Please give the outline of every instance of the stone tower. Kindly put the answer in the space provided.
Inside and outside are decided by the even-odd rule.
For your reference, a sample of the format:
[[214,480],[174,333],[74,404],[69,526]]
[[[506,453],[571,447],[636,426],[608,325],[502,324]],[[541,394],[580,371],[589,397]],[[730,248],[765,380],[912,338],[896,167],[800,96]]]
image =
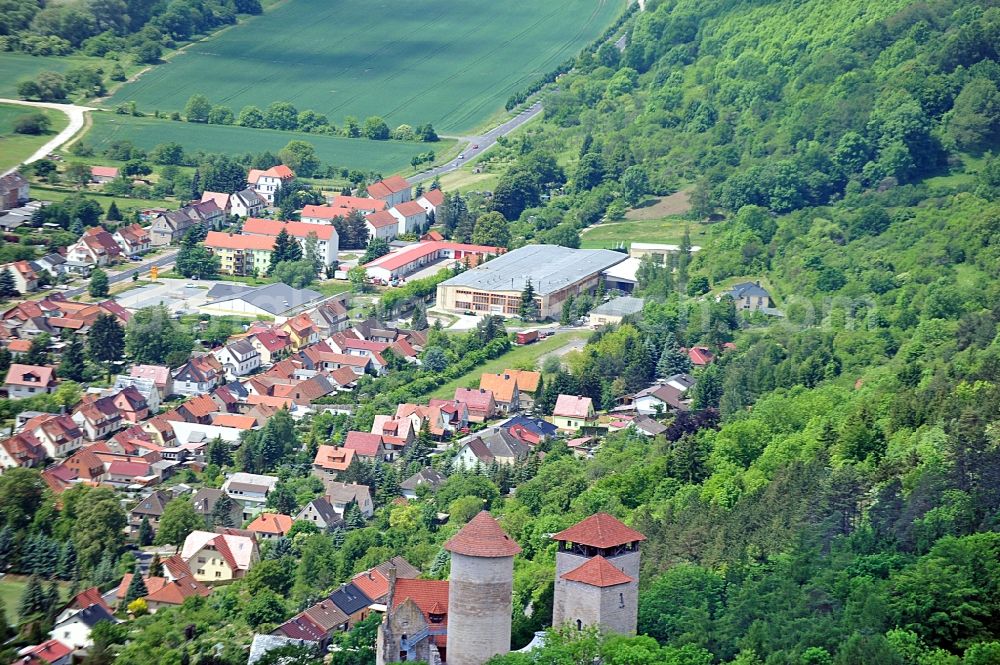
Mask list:
[[605,513],[598,513],[553,536],[559,543],[556,559],[556,575],[554,592],[553,625],[569,624],[579,629],[588,626],[597,626],[601,631],[630,635],[635,634],[637,625],[638,585],[640,562],[639,542],[646,540],[645,536]]
[[522,551],[519,546],[486,511],[482,511],[444,545],[451,554],[448,600],[447,659],[448,665],[481,665],[491,657],[509,653],[511,633],[513,557]]

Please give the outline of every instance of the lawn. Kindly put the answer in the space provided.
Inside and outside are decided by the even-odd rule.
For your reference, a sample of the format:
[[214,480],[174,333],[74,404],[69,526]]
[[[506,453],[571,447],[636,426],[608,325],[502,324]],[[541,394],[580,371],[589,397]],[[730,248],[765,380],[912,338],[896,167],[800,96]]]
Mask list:
[[431,150],[441,154],[451,148],[454,142],[446,140],[431,144],[415,142],[373,141],[312,134],[240,127],[179,122],[149,117],[142,118],[106,113],[93,113],[93,128],[81,139],[99,153],[115,140],[128,140],[146,151],[162,143],[175,142],[183,146],[185,150],[227,154],[270,151],[276,154],[292,139],[304,140],[313,145],[319,158],[326,164],[389,174],[409,167],[412,156]]
[[689,228],[692,245],[703,246],[707,238],[707,226],[696,222],[674,219],[662,219],[660,220],[642,220],[618,222],[608,222],[589,227],[581,233],[581,248],[612,248],[623,244],[627,246],[632,242],[643,242],[667,244],[680,244],[685,228]]
[[[28,577],[17,575],[6,575],[0,581],[0,601],[5,609],[7,621],[11,625],[16,625],[18,618],[18,609],[23,591],[27,585]],[[64,597],[69,584],[64,582],[59,582]],[[48,583],[44,583],[46,589]]]
[[[0,104],[0,172],[17,165],[30,156],[39,148],[67,126],[69,121],[65,114],[54,110],[33,108],[10,104]],[[41,135],[26,135],[14,133],[14,124],[19,116],[42,112],[51,122],[50,130],[46,133]]]
[[31,187],[31,196],[35,199],[59,202],[80,193],[95,200],[106,210],[113,200],[121,212],[132,209],[138,209],[159,207],[175,209],[180,207],[180,201],[173,200],[142,199],[110,196],[97,190],[85,189],[80,192],[70,189],[57,189],[33,183]]
[[204,93],[213,104],[224,104],[237,112],[245,105],[264,107],[276,100],[289,101],[300,109],[314,109],[339,126],[346,116],[382,116],[390,125],[432,123],[440,132],[468,132],[498,112],[512,92],[521,90],[561,63],[576,56],[581,48],[596,38],[620,15],[627,3],[623,0],[508,0],[502,3],[489,0],[415,0],[406,4],[384,0],[290,0],[194,46],[121,88],[106,103],[110,106],[133,99],[143,111],[181,111],[191,94]]
[[109,71],[112,66],[112,62],[104,59],[80,55],[66,56],[34,56],[22,53],[12,52],[0,52],[0,97],[17,98],[16,89],[17,85],[20,81],[33,78],[43,71],[63,72],[72,67],[79,65],[92,65]]
[[512,369],[533,367],[539,357],[556,350],[568,344],[575,339],[582,339],[588,334],[584,332],[565,332],[555,334],[548,338],[536,343],[523,346],[514,346],[511,351],[474,369],[466,374],[441,386],[430,394],[429,398],[449,399],[453,397],[456,388],[474,386],[478,387],[480,376],[485,373],[498,373],[508,368]]

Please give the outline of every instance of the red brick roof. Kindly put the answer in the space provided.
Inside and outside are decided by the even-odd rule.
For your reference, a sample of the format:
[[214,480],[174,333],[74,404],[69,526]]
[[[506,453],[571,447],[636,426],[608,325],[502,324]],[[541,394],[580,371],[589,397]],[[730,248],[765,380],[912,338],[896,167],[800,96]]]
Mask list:
[[5,383],[9,385],[23,386],[48,387],[54,383],[54,368],[47,366],[26,365],[14,363],[10,365],[7,375]]
[[557,399],[553,412],[554,416],[578,418],[585,419],[590,416],[593,403],[590,397],[560,394]]
[[[257,218],[249,218],[243,224],[242,233],[246,235],[256,235],[277,237],[283,228],[290,236],[307,238],[310,233],[315,233],[318,240],[330,241],[336,231],[332,225],[318,224],[291,221],[290,222]],[[316,217],[320,215],[308,215],[307,208],[319,208],[319,206],[306,206],[302,214],[307,217]]]
[[261,533],[283,535],[289,531],[292,525],[293,521],[291,517],[286,515],[274,513],[263,513],[247,526],[247,530]]
[[274,247],[274,239],[269,236],[261,236],[235,235],[222,232],[209,231],[204,242],[205,247],[210,248],[224,249],[247,250],[272,251]]
[[444,197],[443,191],[439,189],[433,189],[425,191],[425,192],[420,196],[433,206],[437,207],[443,203]]
[[444,621],[438,625],[443,627],[447,625],[449,581],[445,580],[429,580],[397,578],[393,602],[393,609],[397,608],[408,599],[412,600],[424,615],[426,621],[430,624],[430,614],[444,615]]
[[598,587],[606,587],[629,583],[636,581],[623,573],[602,556],[599,555],[590,559],[575,569],[562,575],[561,579],[582,583]]
[[[333,197],[330,202],[330,207],[342,209],[339,214],[343,215],[345,210],[348,212],[355,210],[370,211],[378,211],[385,210],[387,206],[385,202],[380,200],[358,197],[337,195]],[[302,214],[305,215],[305,209]]]
[[343,448],[357,452],[356,453],[366,457],[373,457],[377,455],[382,441],[381,435],[357,431],[349,431],[346,437]]
[[92,175],[96,177],[109,177],[114,178],[119,175],[119,169],[115,167],[103,166],[92,166],[90,170]]
[[608,548],[627,543],[646,540],[645,536],[639,532],[627,526],[612,516],[606,513],[597,513],[571,527],[552,536],[554,540],[571,542],[601,548]]
[[377,229],[392,226],[398,225],[398,219],[386,210],[379,210],[381,211],[374,212],[365,216],[365,218],[372,227]]
[[484,510],[466,524],[458,533],[445,543],[445,549],[454,553],[478,557],[511,557],[521,552],[521,548],[502,528],[499,524],[488,512]]
[[387,578],[378,571],[373,569],[358,574],[353,577],[352,581],[365,595],[374,600],[377,600],[385,596],[389,590]]
[[393,176],[373,183],[367,187],[367,192],[370,197],[378,199],[386,197],[398,192],[406,190],[411,187],[410,183],[401,176]]

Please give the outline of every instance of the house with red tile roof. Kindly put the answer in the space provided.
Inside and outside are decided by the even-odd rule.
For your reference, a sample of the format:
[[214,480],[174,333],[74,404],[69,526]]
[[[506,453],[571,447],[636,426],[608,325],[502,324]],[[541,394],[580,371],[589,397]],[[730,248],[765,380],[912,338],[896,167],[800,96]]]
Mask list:
[[136,223],[124,226],[116,230],[113,236],[125,255],[131,256],[145,254],[151,247],[151,237],[148,230]]
[[416,199],[418,203],[422,206],[427,214],[436,213],[437,209],[444,203],[444,192],[438,188],[427,190]]
[[116,262],[122,255],[122,249],[116,241],[113,235],[100,226],[86,229],[80,239],[75,243],[67,248],[67,260],[97,266],[104,266]]
[[109,464],[107,470],[107,483],[114,485],[122,485],[126,486],[136,484],[146,484],[155,474],[149,463],[141,459],[130,460],[116,459]]
[[41,366],[12,363],[9,368],[6,377],[4,386],[10,399],[17,399],[50,393],[54,391],[57,385],[54,368],[49,366]]
[[8,350],[15,358],[22,354],[27,353],[31,347],[31,341],[26,339],[18,339],[14,338],[9,340],[7,347]]
[[[384,201],[368,198],[343,195],[337,195],[332,198],[328,207],[339,210],[336,216],[346,216],[356,211],[364,213],[383,211],[389,207]],[[325,210],[324,214],[329,214]]]
[[70,665],[72,661],[73,648],[56,639],[50,639],[37,645],[23,648],[17,652],[18,656],[17,660],[13,661],[17,665]]
[[73,420],[83,432],[85,437],[90,441],[97,441],[106,438],[123,426],[123,418],[116,405],[113,397],[102,397],[84,402],[78,406],[72,415]]
[[204,202],[211,201],[215,203],[226,215],[230,214],[230,194],[221,192],[206,191],[203,192],[200,202]]
[[270,205],[274,204],[276,191],[289,184],[295,177],[294,173],[287,165],[277,165],[266,170],[250,169],[248,176],[248,185]]
[[60,464],[44,470],[41,474],[42,478],[46,485],[54,494],[58,495],[71,487],[78,478],[74,472],[63,464]]
[[483,373],[480,380],[480,389],[488,391],[492,393],[497,406],[502,413],[507,414],[515,413],[520,410],[520,397],[517,379],[512,375],[504,373],[499,374]]
[[268,513],[266,512],[261,514],[246,527],[247,530],[253,532],[263,539],[274,539],[284,536],[291,528],[293,521],[291,516],[275,513]]
[[175,371],[173,376],[174,392],[181,395],[192,396],[210,392],[214,388],[223,383],[225,376],[221,363],[211,354],[193,356],[183,365]]
[[412,186],[406,179],[400,176],[391,176],[368,185],[366,189],[367,195],[371,198],[380,200],[386,202],[390,207],[401,203],[410,201],[412,197]]
[[370,239],[380,238],[388,242],[394,239],[398,233],[399,221],[392,213],[387,210],[380,210],[364,215],[365,223]]
[[160,395],[161,401],[171,394],[173,390],[173,383],[170,368],[165,366],[147,365],[133,365],[130,369],[129,376],[134,378],[150,380],[153,383]]
[[417,201],[406,201],[393,206],[389,211],[398,221],[398,232],[400,235],[410,233],[418,233],[423,230],[427,223],[427,216],[423,207]]
[[70,416],[62,414],[43,414],[32,418],[25,423],[21,430],[33,433],[45,449],[47,456],[54,459],[61,459],[66,457],[83,445],[83,433]]
[[0,266],[0,271],[5,270],[9,270],[14,280],[15,287],[19,293],[24,294],[38,290],[39,274],[28,261],[22,260]]
[[45,450],[41,442],[31,432],[22,432],[0,442],[0,473],[4,469],[23,467],[38,467],[44,462],[46,455]]
[[90,167],[91,179],[92,182],[101,184],[109,182],[115,179],[119,176],[119,170],[117,167],[105,166],[94,166]]
[[335,480],[339,474],[347,470],[357,454],[355,449],[322,444],[318,448],[313,463],[313,474],[322,480]]
[[105,469],[103,461],[92,451],[86,448],[77,451],[63,462],[62,466],[70,470],[75,477],[82,482],[88,482],[92,483],[102,481],[105,475]]
[[249,218],[244,223],[242,229],[242,235],[259,236],[275,239],[283,229],[287,234],[297,241],[304,255],[308,240],[312,236],[316,244],[317,253],[325,267],[337,261],[339,249],[339,237],[335,227],[331,224],[321,224],[302,222],[273,220],[254,218]]
[[552,422],[561,429],[567,431],[578,431],[582,428],[593,425],[596,421],[596,415],[591,397],[559,394],[553,412]]
[[281,326],[281,330],[285,331],[289,336],[293,350],[297,351],[308,345],[313,344],[319,341],[319,334],[315,327],[311,318],[305,312],[298,315],[285,321]]
[[186,537],[180,556],[191,568],[195,579],[201,582],[224,582],[243,577],[259,559],[256,542],[250,537],[232,534],[221,534],[204,531],[194,531]]
[[355,431],[349,431],[344,442],[343,448],[352,451],[357,456],[369,461],[373,460],[390,461],[391,452],[382,435],[365,432]]
[[146,398],[133,386],[129,386],[121,390],[112,397],[114,405],[118,408],[123,419],[128,423],[137,424],[147,419],[151,413]]
[[483,422],[496,416],[497,406],[492,392],[488,390],[469,388],[456,388],[454,396],[454,401],[464,404],[468,410],[468,420],[471,422]]
[[715,360],[715,356],[709,348],[702,346],[696,346],[687,350],[687,353],[693,366],[702,367],[709,365]]
[[262,364],[267,365],[277,362],[281,358],[291,352],[291,339],[287,332],[280,329],[265,329],[253,334],[248,338],[260,355]]

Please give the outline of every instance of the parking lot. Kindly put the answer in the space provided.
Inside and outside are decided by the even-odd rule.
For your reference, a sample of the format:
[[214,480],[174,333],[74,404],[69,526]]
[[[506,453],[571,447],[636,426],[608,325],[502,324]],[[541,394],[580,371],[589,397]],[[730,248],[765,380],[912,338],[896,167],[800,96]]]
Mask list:
[[194,312],[200,306],[206,302],[206,296],[208,289],[218,282],[211,280],[192,281],[177,279],[161,279],[156,283],[125,292],[116,298],[117,302],[126,308],[133,311],[145,307],[162,304],[168,307],[171,312]]

